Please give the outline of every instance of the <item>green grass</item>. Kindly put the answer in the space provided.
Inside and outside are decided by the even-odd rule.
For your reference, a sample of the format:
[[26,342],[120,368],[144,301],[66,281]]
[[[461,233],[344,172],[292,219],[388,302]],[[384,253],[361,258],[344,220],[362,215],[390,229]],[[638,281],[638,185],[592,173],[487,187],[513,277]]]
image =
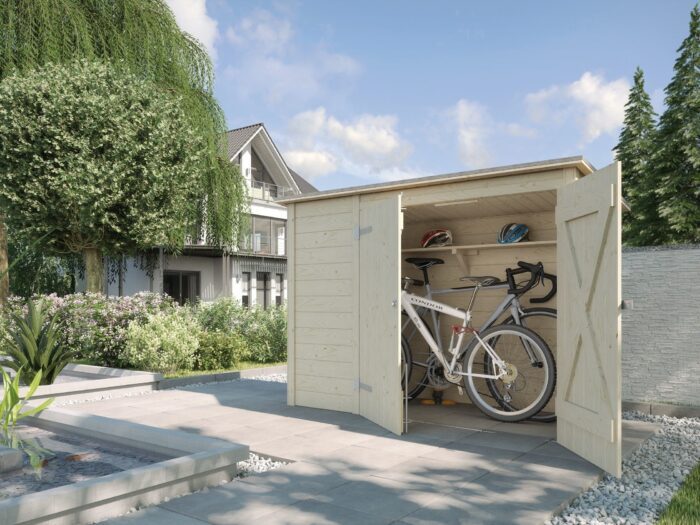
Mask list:
[[166,378],[176,378],[221,373],[244,370],[256,368],[262,368],[275,366],[286,365],[286,361],[278,362],[264,363],[249,361],[241,361],[237,367],[226,369],[204,370],[181,370],[171,373],[165,375]]
[[661,515],[657,525],[695,525],[700,523],[700,464],[698,464],[685,480],[668,505]]

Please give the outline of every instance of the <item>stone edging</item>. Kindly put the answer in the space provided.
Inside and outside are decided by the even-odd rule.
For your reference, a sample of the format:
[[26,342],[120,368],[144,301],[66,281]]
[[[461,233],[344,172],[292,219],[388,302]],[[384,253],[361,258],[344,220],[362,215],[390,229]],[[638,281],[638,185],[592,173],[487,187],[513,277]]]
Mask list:
[[646,414],[658,416],[663,415],[675,417],[693,417],[700,418],[700,407],[659,403],[645,402],[622,401],[622,411],[638,411]]
[[220,373],[196,375],[184,377],[165,379],[159,380],[158,385],[159,390],[175,388],[197,384],[202,384],[229,381],[245,378],[280,374],[287,372],[287,365],[278,365],[280,366],[265,367],[249,369],[245,370]]
[[173,458],[153,464],[48,490],[0,501],[0,522],[4,525],[17,525],[49,522],[53,525],[64,525],[100,521],[121,515],[136,507],[158,504],[164,500],[229,481],[237,475],[237,463],[248,458],[250,450],[247,446],[176,430],[159,428],[61,409],[49,409],[36,417],[28,418],[30,424],[53,431],[66,431],[83,435],[90,438],[113,442]]

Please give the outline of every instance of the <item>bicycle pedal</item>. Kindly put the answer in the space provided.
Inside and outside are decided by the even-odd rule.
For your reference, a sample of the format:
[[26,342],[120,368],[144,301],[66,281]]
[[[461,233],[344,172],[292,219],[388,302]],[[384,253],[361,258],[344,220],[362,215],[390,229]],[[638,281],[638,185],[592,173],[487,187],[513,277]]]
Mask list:
[[453,400],[449,399],[445,399],[444,401],[443,399],[442,405],[447,406],[452,406],[456,405],[456,402]]
[[436,405],[435,401],[431,399],[422,399],[420,402],[421,405]]

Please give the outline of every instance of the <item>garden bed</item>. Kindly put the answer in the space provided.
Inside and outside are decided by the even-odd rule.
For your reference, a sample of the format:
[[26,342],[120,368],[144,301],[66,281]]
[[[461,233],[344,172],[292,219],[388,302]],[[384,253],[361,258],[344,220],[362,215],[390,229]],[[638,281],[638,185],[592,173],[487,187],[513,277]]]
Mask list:
[[[59,401],[98,399],[109,393],[121,395],[146,392],[158,389],[158,383],[162,378],[162,374],[81,364],[69,364],[63,370],[54,384],[41,386],[37,390],[32,397],[32,400],[39,400],[49,398],[55,398]],[[19,392],[22,397],[26,394],[28,387],[22,387]]]
[[[40,416],[28,418],[28,424],[48,432],[45,436],[61,436],[57,441],[72,441],[79,448],[93,443],[93,451],[85,450],[86,454],[112,454],[111,467],[101,466],[84,479],[45,490],[7,498],[0,501],[0,523],[7,525],[46,523],[57,525],[94,522],[121,515],[136,507],[157,504],[164,500],[232,480],[238,473],[237,462],[249,459],[249,451],[247,446],[179,431],[163,429],[97,416],[78,413],[63,409],[55,408],[44,411]],[[109,474],[102,475],[109,467],[117,470]],[[125,470],[115,463],[119,463],[124,467],[135,465]],[[125,447],[133,451],[128,454],[123,451]]]
[[0,500],[42,491],[123,471],[156,463],[170,458],[142,450],[131,449],[69,433],[58,433],[22,424],[14,430],[14,435],[25,443],[30,444],[41,457],[36,465],[32,465],[28,455],[24,453],[24,463],[22,468],[0,474]]

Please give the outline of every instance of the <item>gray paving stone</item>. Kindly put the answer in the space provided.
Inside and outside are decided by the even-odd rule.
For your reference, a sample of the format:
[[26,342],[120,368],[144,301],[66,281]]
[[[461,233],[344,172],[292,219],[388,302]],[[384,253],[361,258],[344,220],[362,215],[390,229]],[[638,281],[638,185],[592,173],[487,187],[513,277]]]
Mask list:
[[206,522],[158,507],[153,507],[129,514],[119,518],[115,518],[107,521],[101,522],[101,525],[201,525],[208,522]]
[[474,480],[490,472],[494,465],[489,468],[488,462],[482,462],[471,460],[465,456],[457,460],[444,461],[440,460],[433,460],[426,457],[419,457],[399,464],[387,469],[376,472],[371,476],[403,482],[409,484],[411,488],[421,490],[429,490],[439,487],[450,489],[465,482]]
[[319,455],[308,460],[309,461],[322,464],[338,472],[359,473],[365,473],[370,474],[376,471],[390,468],[411,458],[410,456],[403,455],[385,451],[366,448],[358,445],[354,445],[340,448],[331,452]]
[[436,498],[441,494],[442,487],[423,487],[419,490],[414,489],[409,483],[374,477],[369,477],[361,481],[355,481],[319,495],[314,496],[314,500],[354,510],[390,520],[398,519],[411,512],[425,505]]
[[461,443],[465,443],[483,446],[487,446],[491,448],[498,448],[521,452],[528,452],[549,441],[549,438],[520,434],[501,432],[495,432],[488,430],[471,434],[459,440]]
[[505,503],[495,503],[485,498],[478,499],[473,495],[468,499],[449,494],[440,496],[425,506],[403,517],[399,523],[408,525],[533,525],[540,524],[550,517],[550,513],[517,505]]
[[266,488],[271,491],[284,491],[294,498],[303,499],[325,492],[345,484],[351,481],[340,474],[322,465],[304,462],[297,462],[281,468],[241,479],[241,482]]
[[193,494],[163,503],[159,507],[216,525],[228,525],[242,523],[247,523],[272,513],[299,500],[288,492],[250,484],[235,481],[225,485],[203,492]]
[[368,514],[355,510],[313,500],[306,500],[284,508],[265,516],[261,521],[268,525],[311,525],[381,525],[391,523],[391,520]]

